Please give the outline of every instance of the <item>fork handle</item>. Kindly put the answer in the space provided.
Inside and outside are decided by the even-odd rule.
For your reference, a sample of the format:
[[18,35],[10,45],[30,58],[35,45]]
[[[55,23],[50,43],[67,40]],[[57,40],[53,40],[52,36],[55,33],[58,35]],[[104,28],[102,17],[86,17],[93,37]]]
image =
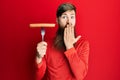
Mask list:
[[44,35],[42,35],[42,41],[44,41]]
[[[42,36],[42,41],[44,41],[44,35],[40,35]],[[44,30],[43,26],[42,28],[41,26],[41,31]]]

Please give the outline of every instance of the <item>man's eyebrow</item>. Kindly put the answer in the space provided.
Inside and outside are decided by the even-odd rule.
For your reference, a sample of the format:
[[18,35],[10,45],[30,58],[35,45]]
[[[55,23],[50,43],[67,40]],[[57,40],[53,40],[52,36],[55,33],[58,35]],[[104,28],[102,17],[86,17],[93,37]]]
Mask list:
[[71,13],[71,15],[75,15],[75,13]]
[[65,13],[61,14],[64,15],[68,15]]

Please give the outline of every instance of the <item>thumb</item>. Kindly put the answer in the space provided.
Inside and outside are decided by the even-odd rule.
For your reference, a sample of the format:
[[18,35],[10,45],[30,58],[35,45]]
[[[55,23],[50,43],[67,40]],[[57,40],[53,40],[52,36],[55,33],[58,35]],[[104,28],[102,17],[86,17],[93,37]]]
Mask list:
[[82,36],[77,36],[76,40],[75,38],[75,44],[81,37]]

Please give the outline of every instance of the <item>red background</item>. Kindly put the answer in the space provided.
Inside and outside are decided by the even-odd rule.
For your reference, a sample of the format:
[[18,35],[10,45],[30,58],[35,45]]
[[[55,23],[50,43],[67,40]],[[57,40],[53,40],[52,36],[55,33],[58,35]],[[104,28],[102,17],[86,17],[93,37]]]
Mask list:
[[[120,57],[120,38],[119,34],[120,34],[119,30],[120,24],[120,1],[118,0],[0,0],[0,80],[34,80],[35,78],[35,70],[34,61],[36,50],[36,45],[40,40],[41,42],[40,29],[38,28],[30,28],[29,25],[30,23],[45,22],[50,22],[55,23],[56,21],[56,11],[57,7],[60,3],[68,1],[73,3],[76,5],[77,9],[77,33],[78,33],[88,38],[88,39],[90,43],[90,49],[89,68],[88,73],[85,79],[86,80],[120,80],[120,61],[119,63]],[[55,35],[55,30],[56,32],[57,27],[49,29],[46,29],[46,40],[50,39],[51,37]]]

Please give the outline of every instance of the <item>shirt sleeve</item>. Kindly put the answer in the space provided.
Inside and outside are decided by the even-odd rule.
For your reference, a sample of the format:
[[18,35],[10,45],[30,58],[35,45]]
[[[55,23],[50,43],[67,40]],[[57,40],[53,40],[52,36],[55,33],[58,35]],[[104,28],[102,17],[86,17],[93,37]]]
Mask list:
[[46,62],[45,58],[43,58],[41,63],[39,64],[36,63],[36,68],[37,66],[36,73],[36,80],[41,80],[44,76],[46,69]]
[[74,74],[73,80],[83,80],[87,73],[88,69],[88,63],[89,49],[89,45],[88,41],[82,41],[82,43],[78,43],[76,48],[74,48],[74,47],[66,51],[65,50],[65,54],[69,62],[71,70],[72,70],[73,76]]

